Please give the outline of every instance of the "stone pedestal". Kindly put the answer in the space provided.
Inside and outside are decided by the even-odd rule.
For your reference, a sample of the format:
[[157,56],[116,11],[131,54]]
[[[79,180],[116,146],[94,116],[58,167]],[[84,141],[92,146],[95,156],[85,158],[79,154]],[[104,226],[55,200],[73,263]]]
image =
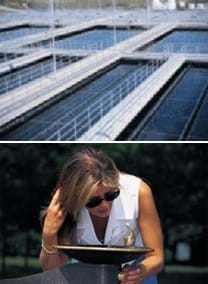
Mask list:
[[38,283],[45,284],[103,284],[118,284],[117,276],[118,274],[118,265],[109,265],[103,264],[99,265],[91,264],[77,263],[79,264],[68,264],[57,269],[37,274],[29,276],[19,278],[3,280],[0,281],[0,284],[40,284]]

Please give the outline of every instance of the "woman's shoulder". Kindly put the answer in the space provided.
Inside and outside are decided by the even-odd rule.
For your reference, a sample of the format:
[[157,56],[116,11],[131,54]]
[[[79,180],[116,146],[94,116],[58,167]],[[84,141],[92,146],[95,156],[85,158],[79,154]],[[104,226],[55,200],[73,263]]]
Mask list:
[[[130,174],[122,173],[120,175],[120,180],[121,198],[122,202],[123,200],[123,205],[124,211],[128,217],[127,219],[135,219],[135,221],[138,217],[138,202],[140,187],[141,180],[140,178]],[[131,204],[131,206],[128,205]]]
[[124,173],[121,172],[119,178],[119,182],[121,189],[127,190],[134,191],[139,189],[141,183],[141,179],[138,177],[130,174]]
[[152,192],[151,185],[149,181],[145,180],[142,179],[140,185],[140,199],[141,197],[148,198],[152,197]]
[[140,195],[149,196],[152,194],[151,185],[149,181],[145,179],[126,173],[121,172],[119,178],[119,180],[120,188],[125,191],[134,192],[132,193],[140,191]]
[[120,182],[140,182],[141,180],[142,179],[134,175],[123,172],[120,172],[119,176]]

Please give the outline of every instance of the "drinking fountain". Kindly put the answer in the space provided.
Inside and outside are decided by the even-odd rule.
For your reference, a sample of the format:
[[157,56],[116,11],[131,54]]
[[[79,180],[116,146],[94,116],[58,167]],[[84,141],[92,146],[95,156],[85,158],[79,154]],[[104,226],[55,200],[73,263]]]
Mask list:
[[0,280],[0,284],[42,284],[40,283],[49,284],[53,283],[66,284],[117,284],[121,282],[124,276],[121,270],[121,265],[126,262],[133,261],[133,264],[138,264],[143,259],[144,255],[155,250],[150,248],[140,247],[136,247],[135,244],[136,237],[134,231],[127,225],[128,232],[124,239],[124,245],[120,246],[102,245],[98,246],[90,245],[54,245],[54,248],[62,251],[70,257],[78,260],[78,263],[70,263],[52,270],[25,277],[12,279]]
[[[101,275],[96,280],[92,274],[93,283],[106,284],[116,284],[123,280],[123,274],[121,271],[121,264],[135,260],[132,265],[138,264],[144,257],[144,255],[155,250],[151,248],[141,247],[135,246],[136,238],[134,231],[130,227],[129,225],[125,225],[129,233],[124,237],[124,246],[98,245],[57,245],[53,247],[60,250],[61,250],[65,253],[71,258],[73,258],[83,263],[87,263],[89,268],[89,264],[92,268],[92,270],[100,268],[101,270]],[[91,277],[91,273],[89,273],[89,277]]]

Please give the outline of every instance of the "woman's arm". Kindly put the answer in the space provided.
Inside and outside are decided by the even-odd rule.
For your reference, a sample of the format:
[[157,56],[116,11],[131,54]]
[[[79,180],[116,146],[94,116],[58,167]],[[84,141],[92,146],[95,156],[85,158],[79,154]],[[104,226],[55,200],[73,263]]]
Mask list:
[[42,249],[40,255],[40,263],[44,271],[53,269],[65,264],[67,262],[68,258],[65,254],[60,251],[54,249],[53,245],[59,244],[58,243],[58,232],[64,221],[67,213],[60,205],[59,200],[60,193],[60,189],[58,189],[54,195],[48,208],[46,217],[45,218],[43,227],[42,238]]
[[139,216],[138,223],[144,244],[145,248],[146,247],[154,248],[155,251],[147,255],[146,259],[142,263],[145,268],[144,274],[145,278],[152,275],[159,273],[163,269],[164,263],[164,258],[163,239],[161,227],[159,218],[153,197],[150,187],[144,182],[142,182],[140,190],[139,203]]
[[138,269],[124,268],[125,275],[125,281],[122,282],[122,284],[139,284],[144,279],[157,274],[163,269],[164,263],[163,237],[159,218],[153,197],[150,187],[142,180],[140,187],[139,196],[139,213],[138,224],[145,247],[154,248],[154,252],[148,254],[145,258],[139,265]]
[[[61,252],[62,251],[55,250],[51,247],[49,250],[48,243],[50,242],[44,242],[44,245],[46,249],[52,253],[47,252],[46,250],[42,248],[40,254],[40,258],[39,256],[41,266],[44,271],[51,270],[61,266],[67,263],[68,260],[68,256]],[[54,244],[58,244],[57,238],[54,235],[54,239],[51,238],[51,242],[54,246]],[[47,248],[45,244],[45,243],[47,243]]]

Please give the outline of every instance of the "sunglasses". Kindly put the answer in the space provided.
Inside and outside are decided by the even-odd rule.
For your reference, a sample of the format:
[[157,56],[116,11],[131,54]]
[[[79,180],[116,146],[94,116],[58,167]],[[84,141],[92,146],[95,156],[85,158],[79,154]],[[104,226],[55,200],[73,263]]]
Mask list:
[[103,197],[99,196],[94,197],[90,199],[88,203],[87,202],[86,207],[91,208],[93,208],[99,206],[101,204],[103,200],[108,201],[112,201],[116,199],[119,195],[120,194],[120,190],[118,189],[114,191],[112,191],[106,192]]

